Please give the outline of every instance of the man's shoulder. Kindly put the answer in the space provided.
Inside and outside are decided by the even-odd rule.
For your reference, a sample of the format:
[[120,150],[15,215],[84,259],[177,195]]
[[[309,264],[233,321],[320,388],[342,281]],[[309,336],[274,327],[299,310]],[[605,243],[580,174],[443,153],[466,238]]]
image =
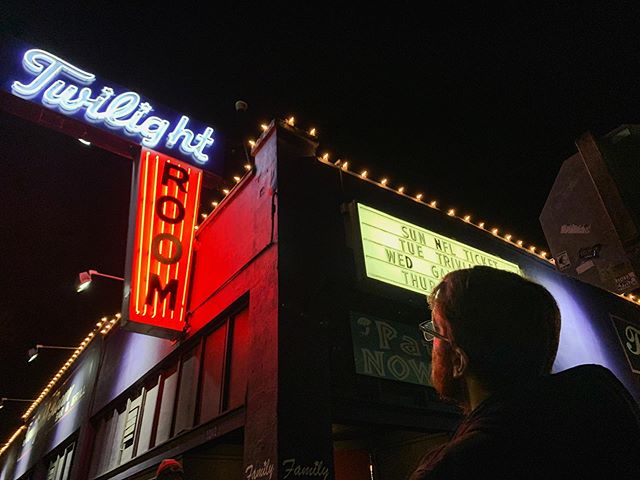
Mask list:
[[608,369],[600,365],[592,364],[586,364],[574,367],[550,376],[544,389],[547,396],[555,403],[561,403],[567,406],[573,414],[577,414],[584,410],[587,414],[593,414],[592,410],[602,413],[609,411],[612,415],[616,414],[627,417],[628,421],[634,421],[640,426],[640,410],[636,401],[616,376]]
[[[635,452],[640,448],[640,416],[637,403],[616,377],[607,369],[599,365],[581,365],[519,387],[516,392],[496,396],[467,417],[450,442],[425,458],[419,474],[411,479],[442,478],[468,478],[480,469],[496,472],[510,472],[510,478],[530,478],[528,474],[554,475],[564,471],[596,471],[605,464],[615,463],[620,472],[640,472],[640,463]],[[632,478],[622,473],[618,478]]]
[[494,457],[499,450],[495,435],[490,432],[479,430],[473,430],[459,436],[455,436],[446,444],[428,453],[422,460],[420,465],[410,478],[410,480],[419,480],[429,478],[471,478],[467,475],[490,466],[494,469],[499,464]]

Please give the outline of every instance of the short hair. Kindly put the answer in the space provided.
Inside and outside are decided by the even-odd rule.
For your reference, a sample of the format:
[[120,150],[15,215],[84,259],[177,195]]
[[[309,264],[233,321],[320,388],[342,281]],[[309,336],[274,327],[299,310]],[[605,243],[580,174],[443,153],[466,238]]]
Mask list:
[[558,349],[560,330],[560,313],[555,299],[545,288],[517,274],[484,266],[476,267],[449,272],[435,288],[428,299],[431,310],[437,310],[446,323],[447,335],[468,355],[469,369],[486,388],[495,391],[519,381],[530,379],[550,373]]

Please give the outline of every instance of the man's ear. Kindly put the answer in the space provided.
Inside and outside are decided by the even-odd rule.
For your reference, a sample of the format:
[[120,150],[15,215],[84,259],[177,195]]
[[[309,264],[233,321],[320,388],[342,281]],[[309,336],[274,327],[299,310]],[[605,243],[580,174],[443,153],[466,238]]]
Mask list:
[[459,378],[463,376],[467,372],[468,364],[468,359],[467,355],[460,347],[456,346],[453,350],[453,361],[452,370],[453,378]]

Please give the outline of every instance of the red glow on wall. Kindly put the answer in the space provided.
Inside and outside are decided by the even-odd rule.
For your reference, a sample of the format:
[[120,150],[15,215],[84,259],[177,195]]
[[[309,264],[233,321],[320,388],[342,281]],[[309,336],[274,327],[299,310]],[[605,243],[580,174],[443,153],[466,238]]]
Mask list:
[[194,235],[202,178],[202,171],[192,166],[151,150],[143,149],[140,157],[136,230],[133,257],[128,325],[130,329],[161,336],[170,336],[183,329],[186,316],[188,287],[192,257]]

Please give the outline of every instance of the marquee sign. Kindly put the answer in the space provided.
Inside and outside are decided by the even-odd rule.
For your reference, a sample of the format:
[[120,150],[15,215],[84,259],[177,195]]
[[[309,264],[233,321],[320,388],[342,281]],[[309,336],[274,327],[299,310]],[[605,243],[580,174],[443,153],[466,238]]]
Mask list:
[[123,319],[123,326],[130,330],[168,338],[174,337],[184,329],[186,314],[188,289],[194,237],[202,178],[202,171],[194,167],[148,149],[143,149],[139,163],[137,205],[133,250],[128,256],[129,271],[125,280],[124,312],[129,312]]
[[44,49],[30,47],[20,43],[4,39],[0,54],[0,88],[13,95],[40,105],[148,148],[152,148],[202,168],[219,172],[221,168],[220,148],[213,128],[196,122],[187,115],[177,113],[157,103],[144,98],[141,94],[108,81],[99,79],[96,75]]
[[364,263],[367,277],[422,294],[429,294],[444,276],[451,271],[480,265],[484,265],[520,274],[519,267],[500,258],[397,218],[359,203],[357,207],[364,259]]

